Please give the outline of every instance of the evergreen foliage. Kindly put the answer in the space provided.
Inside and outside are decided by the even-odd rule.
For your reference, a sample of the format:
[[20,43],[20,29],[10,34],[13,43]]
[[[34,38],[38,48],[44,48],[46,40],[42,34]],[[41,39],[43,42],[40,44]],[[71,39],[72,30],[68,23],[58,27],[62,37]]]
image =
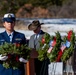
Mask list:
[[28,45],[21,45],[18,43],[13,44],[9,43],[4,43],[4,44],[0,46],[0,55],[4,56],[8,56],[8,59],[5,61],[3,61],[3,65],[7,70],[7,68],[11,68],[12,67],[14,69],[18,69],[16,68],[20,67],[21,63],[22,64],[19,60],[20,56],[21,57],[27,60],[31,57],[30,56],[31,49],[26,46]]
[[70,1],[72,0],[0,0],[0,9],[3,11],[0,11],[0,13],[1,15],[5,13],[6,12],[11,12],[16,13],[18,9],[24,5],[25,4],[29,4],[29,3],[33,5],[34,7],[38,7],[39,6],[45,8],[47,8],[51,6],[51,5],[62,6],[65,2],[65,4],[69,2]]
[[53,36],[49,37],[49,36],[45,34],[40,42],[40,48],[37,50],[39,55],[38,54],[38,59],[41,61],[48,59],[47,58],[51,61],[49,62],[61,62],[59,61],[65,62],[73,55],[75,48],[75,34],[71,29],[68,33],[67,37],[66,35],[62,40],[59,32],[54,33],[57,35],[55,36]]

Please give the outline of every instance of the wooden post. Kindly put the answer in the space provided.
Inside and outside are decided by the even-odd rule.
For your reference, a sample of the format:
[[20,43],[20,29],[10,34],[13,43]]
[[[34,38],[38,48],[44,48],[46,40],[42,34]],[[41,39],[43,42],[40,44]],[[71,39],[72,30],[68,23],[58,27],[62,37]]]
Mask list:
[[38,54],[36,50],[34,48],[31,52],[29,61],[26,63],[26,75],[35,75],[35,71],[34,62],[34,58],[37,58]]

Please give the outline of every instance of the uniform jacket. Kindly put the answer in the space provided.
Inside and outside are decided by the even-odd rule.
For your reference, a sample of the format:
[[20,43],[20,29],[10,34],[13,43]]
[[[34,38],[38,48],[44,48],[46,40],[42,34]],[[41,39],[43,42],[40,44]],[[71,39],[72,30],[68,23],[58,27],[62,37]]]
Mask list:
[[[22,65],[24,65],[23,63],[19,69],[17,69],[13,70],[12,68],[6,69],[3,67],[1,63],[0,64],[0,75],[24,75],[24,66]],[[24,34],[14,31],[12,41],[12,43],[15,43],[26,44],[26,39]],[[10,40],[8,35],[5,30],[4,32],[0,33],[0,45],[3,45],[4,42],[6,42],[10,43]]]

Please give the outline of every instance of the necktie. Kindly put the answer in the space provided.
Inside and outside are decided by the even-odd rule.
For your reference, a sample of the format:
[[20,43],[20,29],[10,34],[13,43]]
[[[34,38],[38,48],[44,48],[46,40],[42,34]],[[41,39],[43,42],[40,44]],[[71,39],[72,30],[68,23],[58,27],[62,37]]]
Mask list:
[[36,48],[37,42],[37,35],[36,33],[34,40],[34,48]]
[[12,41],[12,35],[10,33],[9,37],[11,43]]

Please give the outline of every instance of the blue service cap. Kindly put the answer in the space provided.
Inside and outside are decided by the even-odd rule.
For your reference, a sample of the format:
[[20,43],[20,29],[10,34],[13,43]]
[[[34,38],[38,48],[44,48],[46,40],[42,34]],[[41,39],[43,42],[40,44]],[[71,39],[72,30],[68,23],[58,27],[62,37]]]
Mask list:
[[12,22],[16,20],[15,17],[15,15],[11,13],[6,13],[8,14],[5,14],[3,18],[3,22],[7,21],[8,22]]

